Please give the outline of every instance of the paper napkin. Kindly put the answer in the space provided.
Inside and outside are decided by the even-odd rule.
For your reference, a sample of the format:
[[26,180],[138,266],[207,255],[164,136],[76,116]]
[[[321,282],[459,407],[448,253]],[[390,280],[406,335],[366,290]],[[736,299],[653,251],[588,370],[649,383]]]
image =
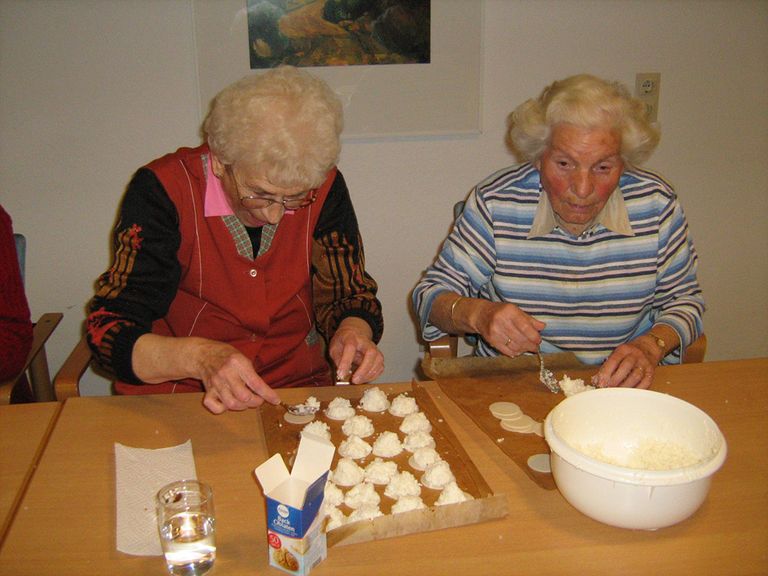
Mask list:
[[117,523],[116,532],[117,550],[131,555],[161,555],[162,551],[157,527],[154,498],[160,488],[173,481],[197,478],[192,450],[191,439],[181,445],[159,449],[146,449],[129,447],[115,442],[116,483],[116,511]]

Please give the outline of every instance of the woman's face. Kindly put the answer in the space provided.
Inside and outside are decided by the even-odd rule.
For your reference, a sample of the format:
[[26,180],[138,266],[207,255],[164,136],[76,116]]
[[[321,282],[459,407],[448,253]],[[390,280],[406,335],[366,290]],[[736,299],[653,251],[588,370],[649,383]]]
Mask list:
[[536,164],[541,176],[541,184],[561,222],[570,233],[578,236],[590,225],[602,209],[617,186],[625,165],[620,155],[621,141],[620,131],[612,128],[584,128],[569,124],[558,124],[553,129],[549,145]]
[[[220,179],[234,213],[245,226],[258,226],[265,223],[276,224],[281,220],[285,213],[285,207],[284,200],[290,206],[291,202],[308,196],[310,192],[297,188],[284,188],[271,184],[266,177],[256,170],[250,170],[239,165],[224,165],[213,155],[212,162],[215,173],[221,174]],[[240,199],[246,198],[245,203]]]

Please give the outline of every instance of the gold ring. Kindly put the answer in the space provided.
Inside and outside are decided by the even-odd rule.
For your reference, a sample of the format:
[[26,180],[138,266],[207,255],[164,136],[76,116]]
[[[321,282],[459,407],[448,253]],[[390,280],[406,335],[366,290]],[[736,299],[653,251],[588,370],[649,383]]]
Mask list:
[[507,346],[508,346],[511,341],[511,338],[508,337],[504,345]]

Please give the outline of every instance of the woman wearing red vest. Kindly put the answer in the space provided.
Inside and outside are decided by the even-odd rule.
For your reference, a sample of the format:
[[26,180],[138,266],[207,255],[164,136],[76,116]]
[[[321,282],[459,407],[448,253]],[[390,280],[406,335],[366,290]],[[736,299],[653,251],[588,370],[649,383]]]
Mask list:
[[277,387],[333,385],[332,362],[337,376],[359,384],[372,381],[383,372],[383,357],[376,345],[384,328],[376,282],[365,272],[363,247],[348,190],[337,165],[343,116],[339,100],[324,82],[292,67],[283,67],[239,80],[216,96],[203,126],[206,143],[196,148],[184,148],[155,160],[136,172],[127,189],[113,235],[115,257],[111,268],[99,278],[98,290],[90,305],[87,333],[91,348],[101,364],[116,376],[116,392],[132,394],[204,391],[204,405],[214,413],[278,402]]

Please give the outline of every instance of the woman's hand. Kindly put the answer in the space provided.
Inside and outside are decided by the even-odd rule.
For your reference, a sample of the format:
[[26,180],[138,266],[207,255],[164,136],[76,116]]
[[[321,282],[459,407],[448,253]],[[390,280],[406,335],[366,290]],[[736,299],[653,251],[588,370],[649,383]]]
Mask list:
[[205,391],[203,405],[215,415],[230,410],[242,410],[261,405],[265,400],[276,405],[280,400],[278,394],[261,379],[254,369],[251,361],[230,344],[197,337],[171,337],[145,333],[137,340],[132,357],[134,374],[144,382],[154,383],[192,378],[202,381]]
[[465,331],[479,333],[482,337],[502,354],[513,357],[526,352],[532,352],[537,350],[542,340],[540,333],[547,324],[534,318],[515,305],[507,303],[497,303],[479,299],[466,299],[461,301],[454,309],[454,319],[458,318],[462,319],[470,329]]
[[[384,359],[383,355],[372,340],[372,330],[366,321],[356,317],[346,317],[340,324],[329,344],[329,354],[336,367],[338,380],[348,380],[354,384],[361,384],[373,381],[381,375],[384,369]],[[353,373],[353,365],[357,367]]]
[[274,404],[279,403],[279,396],[256,372],[251,361],[231,345],[213,341],[207,341],[199,346],[197,357],[198,373],[205,389],[203,405],[216,415],[227,410],[241,410],[258,407],[266,400]]
[[644,335],[617,347],[605,362],[593,380],[593,383],[600,387],[629,387],[646,389],[650,387],[655,369],[662,357],[661,351],[653,338]]

